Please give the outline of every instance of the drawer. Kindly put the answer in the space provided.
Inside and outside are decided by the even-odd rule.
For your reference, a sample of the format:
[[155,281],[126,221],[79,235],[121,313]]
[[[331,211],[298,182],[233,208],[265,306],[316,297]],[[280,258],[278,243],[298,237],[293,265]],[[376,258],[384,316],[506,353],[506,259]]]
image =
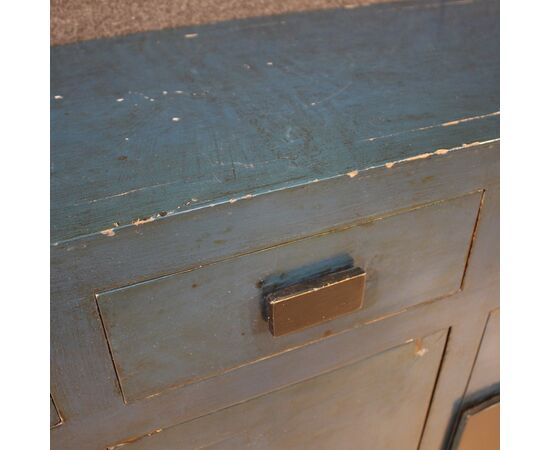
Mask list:
[[446,340],[446,329],[421,339],[413,340],[373,356],[350,363],[345,366],[224,410],[150,434],[128,445],[128,450],[237,449],[323,449],[332,450],[336,449],[417,450]]
[[[476,193],[415,208],[329,232],[156,279],[98,294],[97,301],[125,402],[131,402],[251,364],[341,331],[400,311],[423,302],[450,295],[460,289],[482,194]],[[290,285],[317,274],[350,266],[359,267],[366,271],[365,297],[359,310],[298,332],[278,337],[272,335],[264,318],[263,303],[266,292],[275,287]]]

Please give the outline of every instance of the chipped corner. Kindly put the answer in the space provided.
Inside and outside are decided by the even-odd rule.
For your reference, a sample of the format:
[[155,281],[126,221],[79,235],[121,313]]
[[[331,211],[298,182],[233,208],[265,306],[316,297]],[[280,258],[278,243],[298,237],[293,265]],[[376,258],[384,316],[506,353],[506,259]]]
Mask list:
[[241,197],[228,199],[230,200],[228,202],[231,204],[236,203],[237,201],[249,199],[253,198],[255,196],[252,194],[247,194]]
[[101,231],[101,233],[102,235],[110,237],[115,236],[116,233],[115,232],[113,228],[109,228],[111,229],[106,229]]
[[[388,169],[391,169],[397,164],[405,163],[413,161],[418,160],[429,158],[433,156],[440,156],[445,155],[451,151],[450,149],[438,149],[432,152],[424,153],[403,159],[395,161],[388,162],[383,165]],[[466,144],[458,148],[465,148],[471,145],[470,144]]]
[[425,355],[428,351],[428,350],[423,344],[423,339],[415,339],[415,343],[414,350],[415,355],[421,357]]

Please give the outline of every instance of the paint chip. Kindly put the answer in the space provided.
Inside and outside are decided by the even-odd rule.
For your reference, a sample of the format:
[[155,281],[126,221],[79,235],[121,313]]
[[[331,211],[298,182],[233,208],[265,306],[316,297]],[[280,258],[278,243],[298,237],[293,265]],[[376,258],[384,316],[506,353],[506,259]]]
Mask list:
[[109,237],[115,236],[115,231],[114,233],[113,229],[108,229],[101,231],[101,234],[107,236],[111,236]]
[[192,39],[197,37],[198,35],[198,33],[188,33],[187,35],[186,33],[184,37],[187,39]]
[[387,162],[389,163],[385,163],[385,167],[389,169],[393,167],[395,164],[395,162]]
[[417,350],[416,350],[415,354],[418,356],[422,357],[423,356],[428,352],[428,349],[426,348],[422,348]]
[[433,153],[425,153],[421,154],[407,158],[402,160],[402,162],[411,161],[429,158],[429,157],[433,155]]
[[359,174],[358,170],[354,170],[352,171],[347,173],[347,176],[351,178],[353,178]]
[[137,226],[154,221],[155,220],[154,217],[147,217],[149,218],[138,219],[132,222],[133,225]]
[[54,98],[54,99],[59,100],[63,99],[63,96],[59,95],[55,95]]
[[428,350],[423,344],[423,339],[416,339],[415,342],[415,355],[418,356],[422,357],[423,356],[428,352]]
[[172,120],[174,122],[179,122],[180,120],[180,118],[178,117],[173,117]]
[[458,124],[462,122],[459,120],[454,120],[456,121],[452,121],[444,123],[441,125],[444,127],[457,125]]
[[124,98],[119,98],[115,101],[119,102],[123,102],[124,100]]
[[273,62],[270,61],[266,63],[268,66],[273,66]]

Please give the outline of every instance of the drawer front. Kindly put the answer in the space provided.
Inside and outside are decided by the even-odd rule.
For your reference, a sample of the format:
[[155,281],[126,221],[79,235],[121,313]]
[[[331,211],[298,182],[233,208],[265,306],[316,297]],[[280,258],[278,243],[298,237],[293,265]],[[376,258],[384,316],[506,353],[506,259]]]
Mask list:
[[376,355],[241,404],[192,421],[156,432],[127,445],[131,450],[227,449],[325,449],[329,450],[340,449],[413,450],[417,449],[446,340],[446,331],[441,331],[420,339],[414,340]]
[[[331,232],[230,259],[203,267],[99,294],[97,300],[125,401],[129,402],[160,393],[169,388],[180,386],[223,373],[357,325],[400,311],[417,304],[454,293],[460,288],[480,201],[480,193],[474,193],[455,199],[439,202]],[[363,268],[367,275],[364,300],[360,310],[296,333],[278,337],[272,336],[264,319],[262,304],[266,289],[277,284],[292,283],[318,272],[339,268],[347,264]]]

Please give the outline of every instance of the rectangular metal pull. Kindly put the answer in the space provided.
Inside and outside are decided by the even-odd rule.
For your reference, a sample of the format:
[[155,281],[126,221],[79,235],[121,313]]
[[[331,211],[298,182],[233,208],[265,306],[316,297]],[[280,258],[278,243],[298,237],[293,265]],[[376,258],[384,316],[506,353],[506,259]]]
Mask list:
[[366,280],[366,272],[360,268],[353,268],[323,276],[313,280],[287,287],[271,293],[266,296],[267,319],[271,333],[275,336],[282,336],[332,319],[345,314],[358,310],[362,307]]

